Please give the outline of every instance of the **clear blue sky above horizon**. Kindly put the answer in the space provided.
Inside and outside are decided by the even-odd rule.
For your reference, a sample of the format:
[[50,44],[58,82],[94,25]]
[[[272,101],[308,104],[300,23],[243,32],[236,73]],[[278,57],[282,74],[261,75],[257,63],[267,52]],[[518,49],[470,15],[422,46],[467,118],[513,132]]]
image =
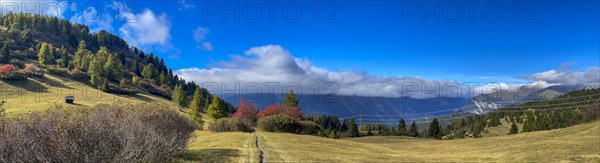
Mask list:
[[[469,20],[470,9],[461,1],[444,2],[438,0],[440,21],[436,23],[434,14],[426,14],[424,21],[420,12],[423,8],[421,1],[346,1],[338,2],[296,1],[278,2],[271,15],[265,1],[240,2],[240,22],[235,22],[235,15],[229,14],[222,15],[223,5],[231,9],[235,6],[235,2],[229,1],[125,1],[134,7],[133,14],[141,13],[146,9],[150,10],[157,16],[163,14],[170,27],[168,43],[141,45],[143,49],[153,52],[166,60],[167,64],[175,70],[190,67],[208,68],[218,61],[230,60],[230,54],[242,54],[250,48],[270,44],[281,45],[297,58],[307,58],[315,65],[332,71],[343,70],[364,71],[377,76],[417,76],[432,79],[449,80],[483,80],[490,76],[503,82],[513,82],[519,76],[560,68],[563,63],[575,62],[569,67],[573,70],[584,70],[590,67],[598,67],[600,63],[600,5],[598,1],[530,1],[534,3],[499,1],[491,3],[479,2],[473,9],[472,21]],[[107,29],[93,23],[89,25],[115,33],[119,33],[124,21],[112,20]],[[194,40],[194,31],[201,27],[208,30],[201,41]],[[298,3],[302,14],[298,22],[286,22],[286,16],[293,20],[296,12],[294,7]],[[497,14],[493,4],[499,4],[501,14],[497,22],[490,22]],[[260,21],[250,22],[251,18],[256,16],[256,5],[260,10]],[[210,42],[212,50],[199,47],[200,42]],[[315,4],[318,4],[319,20],[314,22]],[[435,8],[435,2],[428,1],[423,4],[429,9]],[[82,12],[85,4],[81,1],[74,13]],[[462,16],[455,22],[450,22],[458,10]],[[104,6],[113,2],[90,1]],[[331,14],[332,22],[326,22],[328,14]],[[517,17],[514,9],[517,3],[519,13]],[[216,12],[209,10],[217,4]],[[273,16],[273,22],[269,21],[268,16]],[[420,8],[411,12],[414,6]],[[289,10],[282,9],[287,5]]]

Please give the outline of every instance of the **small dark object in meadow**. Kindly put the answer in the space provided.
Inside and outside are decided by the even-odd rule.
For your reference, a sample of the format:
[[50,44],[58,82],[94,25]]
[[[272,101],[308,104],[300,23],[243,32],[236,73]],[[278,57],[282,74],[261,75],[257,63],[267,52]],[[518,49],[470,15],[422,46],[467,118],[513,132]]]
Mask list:
[[73,104],[74,102],[74,96],[65,96],[65,101],[66,103]]

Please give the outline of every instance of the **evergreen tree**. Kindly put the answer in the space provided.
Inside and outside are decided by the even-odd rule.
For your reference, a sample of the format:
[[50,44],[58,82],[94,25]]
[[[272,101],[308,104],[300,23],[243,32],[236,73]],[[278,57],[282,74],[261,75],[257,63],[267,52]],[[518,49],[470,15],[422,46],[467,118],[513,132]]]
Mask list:
[[434,118],[432,122],[430,124],[428,131],[428,137],[432,138],[441,139],[441,138],[443,135],[438,121],[437,118]]
[[165,84],[169,83],[170,80],[168,79],[164,72],[165,71],[162,71],[159,76],[160,82],[160,84]]
[[208,107],[207,110],[207,116],[208,114],[209,118],[216,119],[224,118],[227,116],[225,110],[224,105],[223,105],[221,100],[218,96],[214,96],[211,103]]
[[143,68],[142,72],[142,76],[147,79],[154,80],[156,79],[157,73],[156,69],[154,65],[154,64],[151,63],[147,65]]
[[4,45],[1,50],[0,55],[0,64],[5,64],[10,62],[10,48],[7,41],[6,43],[5,41]]
[[40,64],[51,64],[53,60],[53,56],[51,52],[51,48],[48,44],[44,42],[41,47],[40,51],[38,53],[38,60]]
[[518,132],[518,128],[517,124],[513,122],[511,126],[510,133],[509,131],[508,135],[514,134],[517,134]]
[[464,133],[465,133],[463,129],[462,128],[457,130],[455,136],[454,134],[454,138],[456,138],[460,139],[464,138]]
[[82,39],[79,43],[77,50],[75,54],[74,61],[73,61],[75,65],[79,67],[83,70],[87,71],[92,58],[92,52],[86,48],[86,42],[83,40]]
[[109,56],[107,61],[104,65],[103,68],[106,73],[107,77],[114,80],[119,80],[122,78],[124,70],[123,69],[122,64],[120,60],[117,55],[112,54],[110,55]]
[[483,125],[479,122],[475,122],[475,126],[474,124],[472,133],[474,138],[480,137],[481,131],[483,127],[482,127]]
[[186,96],[181,85],[176,85],[173,91],[172,97],[172,101],[176,106],[181,107],[185,107],[186,105]]
[[109,84],[107,79],[105,79],[101,87],[101,91],[105,92],[109,92],[110,90]]
[[350,122],[349,127],[348,125],[348,129],[347,131],[350,137],[358,137],[359,135],[358,127],[355,121],[355,119],[352,119]]
[[68,67],[70,60],[69,55],[68,57],[68,53],[66,49],[66,48],[63,47],[65,46],[61,47],[60,51],[59,55],[60,53],[60,60],[59,58],[58,63],[61,67],[66,68]]
[[525,120],[523,124],[523,127],[522,132],[527,132],[536,131],[537,129],[536,123],[536,119],[533,111],[527,111],[525,114]]
[[299,107],[299,102],[295,95],[293,91],[290,91],[286,97],[283,103],[283,107],[284,106]]
[[99,82],[102,77],[102,72],[103,70],[101,61],[97,59],[93,59],[90,64],[89,66],[88,73],[90,77],[90,83],[93,85],[98,86]]
[[203,112],[205,105],[205,101],[202,97],[202,95],[201,88],[197,87],[194,93],[192,102],[190,104],[189,109],[193,111],[202,112]]
[[419,136],[418,128],[416,122],[414,121],[412,121],[409,131],[409,136],[411,136],[415,137]]
[[[198,108],[194,108],[190,107],[190,113],[189,113],[192,118],[192,119],[196,124],[196,128],[201,130],[203,128],[204,122],[202,118],[202,115],[199,109]],[[194,97],[194,100],[196,100],[196,94]],[[195,101],[192,101],[192,105],[194,102]]]
[[398,126],[398,132],[399,130],[401,134],[404,134],[406,131],[406,125],[405,120],[401,118],[399,121]]

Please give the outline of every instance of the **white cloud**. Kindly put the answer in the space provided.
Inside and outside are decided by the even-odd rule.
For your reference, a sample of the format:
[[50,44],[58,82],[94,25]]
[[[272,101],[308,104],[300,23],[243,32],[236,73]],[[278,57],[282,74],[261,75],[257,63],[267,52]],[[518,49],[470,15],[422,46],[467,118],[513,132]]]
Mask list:
[[[206,69],[194,68],[179,69],[175,73],[187,80],[191,80],[204,86],[216,93],[252,93],[256,92],[269,93],[283,93],[290,90],[285,86],[296,85],[301,87],[295,92],[306,94],[331,94],[334,87],[327,87],[331,83],[337,86],[336,95],[347,95],[389,97],[398,97],[409,96],[414,98],[457,97],[470,98],[479,94],[489,94],[501,91],[515,91],[525,87],[529,89],[543,89],[553,85],[591,82],[598,81],[599,68],[591,68],[584,72],[571,72],[558,75],[556,70],[549,71],[532,75],[528,80],[533,80],[533,83],[505,83],[501,81],[497,83],[462,83],[450,80],[432,80],[419,77],[383,77],[371,75],[365,72],[353,71],[331,71],[313,65],[309,59],[295,58],[289,51],[278,45],[268,45],[250,48],[244,55],[232,55],[230,61],[223,61],[214,63],[214,67]],[[548,79],[561,79],[566,78],[566,74],[576,81],[558,82]],[[318,90],[315,83],[319,84]],[[254,86],[260,86],[259,90]],[[214,88],[215,84],[219,87]],[[279,85],[274,87],[271,85]]]
[[[437,96],[435,95],[458,97],[457,92],[459,86],[451,81],[440,81],[432,80],[416,77],[382,77],[370,75],[364,72],[352,71],[331,71],[315,66],[307,59],[294,58],[290,52],[278,45],[267,45],[265,46],[255,47],[245,51],[245,55],[232,55],[232,61],[215,62],[215,67],[210,69],[190,68],[178,70],[175,73],[187,80],[192,80],[201,84],[219,84],[224,83],[227,90],[235,89],[240,93],[264,92],[262,93],[278,93],[287,92],[286,86],[297,85],[301,88],[295,92],[306,94],[328,94],[334,92],[340,95],[349,95],[395,97],[408,96],[419,98],[429,98]],[[276,83],[278,84],[273,91],[269,85]],[[260,85],[260,90],[250,86],[256,84]],[[337,90],[334,91],[335,86],[330,84],[337,85]],[[441,92],[445,87],[446,93]],[[434,90],[433,94],[429,90]],[[239,82],[239,86],[235,85]]]
[[7,12],[23,13],[42,14],[40,15],[55,16],[61,18],[63,18],[64,13],[69,10],[69,6],[67,2],[61,1],[50,0],[42,1],[18,0],[0,0],[0,4],[1,6],[0,10],[4,14],[9,13]]
[[171,38],[170,31],[171,25],[166,13],[162,13],[157,16],[152,10],[146,9],[141,13],[133,15],[138,22],[128,22],[123,25],[119,30],[122,37],[127,40],[130,44],[143,47],[143,46],[162,45],[169,45]]
[[198,44],[197,48],[202,49],[206,51],[213,51],[213,47],[212,43],[206,40],[207,36],[210,32],[208,28],[204,27],[198,27],[197,29],[193,31],[193,38],[196,42]]
[[195,8],[195,5],[193,4],[188,3],[184,0],[179,0],[178,2],[181,6],[180,5],[179,10],[186,10]]
[[202,46],[202,50],[203,49],[206,51],[213,51],[213,46],[211,42],[206,41],[204,42],[203,42],[201,46]]
[[101,30],[105,30],[110,32],[114,31],[113,30],[112,24],[114,20],[113,19],[107,12],[102,13],[98,13],[96,7],[89,6],[80,13],[77,13],[72,16],[70,20],[72,22],[78,23],[86,25],[90,27],[91,32],[97,32]]
[[564,65],[560,69],[552,70],[547,71],[533,74],[528,76],[524,76],[523,78],[532,80],[537,81],[544,81],[548,83],[556,84],[573,85],[577,85],[581,84],[586,85],[598,85],[600,82],[600,67],[590,67],[583,71],[572,71],[568,69],[569,65]]

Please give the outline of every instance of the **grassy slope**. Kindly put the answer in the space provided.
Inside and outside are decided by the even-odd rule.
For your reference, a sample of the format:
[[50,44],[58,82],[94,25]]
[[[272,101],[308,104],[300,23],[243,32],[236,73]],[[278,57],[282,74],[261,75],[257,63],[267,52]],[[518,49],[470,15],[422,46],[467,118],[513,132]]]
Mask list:
[[544,131],[505,136],[447,141],[419,139],[404,137],[366,137],[338,140],[328,139],[311,136],[275,133],[265,133],[259,132],[263,148],[265,148],[268,161],[301,161],[372,162],[419,161],[520,161],[554,162],[559,161],[600,161],[600,125],[596,122],[568,128],[549,131]]
[[79,82],[68,79],[46,74],[44,78],[30,78],[26,81],[14,81],[0,80],[0,95],[2,100],[7,101],[4,105],[8,113],[26,113],[28,112],[42,110],[52,105],[72,105],[64,103],[64,97],[68,95],[75,95],[75,105],[86,106],[91,106],[103,103],[134,103],[147,102],[170,103],[166,99],[151,95],[142,93],[130,96],[121,96],[102,92],[94,88]]
[[232,132],[228,133],[213,133],[206,131],[196,131],[194,136],[191,140],[187,151],[175,157],[173,161],[178,162],[258,162],[259,158],[259,151],[256,147],[256,135],[249,133]]
[[[277,133],[258,132],[253,134],[247,133],[212,133],[205,131],[197,131],[191,141],[187,152],[178,156],[175,161],[232,162],[257,162],[259,157],[255,142],[257,135],[261,140],[261,145],[265,149],[267,160],[272,162],[287,161],[321,161],[354,162],[359,161],[370,162],[411,161],[574,161],[580,160],[589,161],[600,161],[600,125],[596,122],[558,130],[536,132],[505,136],[510,128],[510,124],[503,121],[503,125],[487,129],[491,132],[483,134],[484,138],[443,141],[410,138],[406,137],[367,137],[337,140],[311,136]],[[148,102],[169,103],[169,101],[155,96],[144,94],[133,96],[119,96],[98,91],[84,84],[67,79],[46,74],[45,78],[31,78],[25,82],[0,81],[1,97],[7,102],[5,106],[10,113],[25,113],[46,108],[50,105],[68,105],[63,102],[64,95],[75,95],[77,105],[90,106],[101,103],[127,103]]]
[[[510,131],[510,130],[512,123],[505,121],[504,117],[500,119],[501,124],[502,125],[500,125],[496,127],[487,127],[484,129],[488,131],[488,133],[482,132],[481,135],[483,137],[490,137],[507,135]],[[516,123],[520,133],[522,130],[522,128],[523,124],[521,123],[522,124]]]

